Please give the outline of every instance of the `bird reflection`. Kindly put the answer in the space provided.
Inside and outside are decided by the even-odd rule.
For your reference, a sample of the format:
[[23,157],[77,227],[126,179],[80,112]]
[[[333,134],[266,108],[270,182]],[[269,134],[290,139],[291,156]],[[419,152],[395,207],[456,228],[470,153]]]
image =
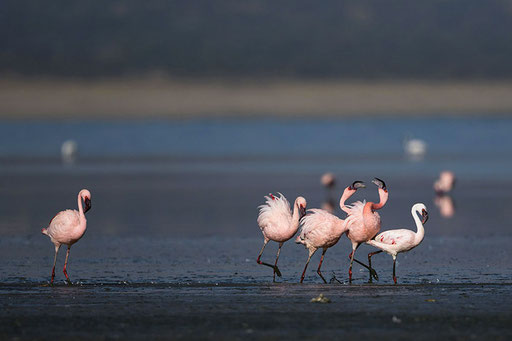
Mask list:
[[452,197],[449,193],[454,189],[456,179],[455,175],[452,171],[444,170],[440,174],[438,179],[434,183],[433,187],[436,194],[434,201],[434,203],[438,208],[442,217],[447,218],[452,218],[455,214],[455,205],[454,201]]
[[321,207],[330,213],[331,213],[335,212],[336,202],[333,197],[333,190],[336,184],[336,179],[333,173],[328,172],[328,173],[323,174],[321,178],[321,184],[326,188],[327,192],[327,196]]

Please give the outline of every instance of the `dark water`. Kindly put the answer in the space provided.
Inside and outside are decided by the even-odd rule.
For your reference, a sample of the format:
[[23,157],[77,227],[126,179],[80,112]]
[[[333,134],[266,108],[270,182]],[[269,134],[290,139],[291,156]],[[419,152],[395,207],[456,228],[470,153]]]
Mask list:
[[[335,337],[368,338],[428,337],[509,339],[512,335],[512,263],[510,209],[512,202],[512,153],[511,120],[474,118],[469,120],[447,119],[308,121],[203,121],[111,123],[4,122],[0,123],[0,255],[2,262],[0,277],[0,337],[157,338],[316,338]],[[337,200],[344,186],[357,179],[367,181],[368,188],[357,193],[352,199],[378,200],[376,188],[369,182],[375,175],[386,181],[391,199],[381,213],[384,228],[415,228],[409,210],[416,201],[426,203],[430,213],[425,239],[419,247],[398,257],[397,271],[399,286],[392,285],[392,259],[386,255],[375,256],[373,262],[381,280],[367,285],[367,272],[356,265],[353,285],[346,284],[350,246],[345,236],[327,253],[322,270],[327,280],[334,276],[343,283],[323,284],[315,272],[320,254],[313,257],[304,285],[297,284],[308,252],[290,241],[284,245],[279,262],[283,277],[272,285],[270,269],[257,265],[255,261],[263,240],[256,224],[257,208],[266,193],[280,191],[290,199],[304,194],[310,208],[319,207],[329,196]],[[65,286],[62,270],[65,248],[59,254],[55,287],[47,287],[53,259],[53,245],[40,231],[59,210],[76,207],[76,195],[81,188],[89,188],[93,197],[86,235],[72,248],[68,270],[74,286]],[[441,216],[431,184],[442,169],[455,170],[458,184],[450,196],[456,212],[450,219]],[[422,160],[412,160],[403,155],[402,142],[406,134],[426,140],[429,150]],[[77,141],[80,154],[74,163],[61,163],[59,152],[61,142],[71,137]],[[321,173],[333,170],[340,183],[330,195],[318,184]],[[310,299],[321,293],[333,301],[329,304],[310,304]],[[269,244],[263,257],[271,263],[278,247]],[[363,245],[356,254],[363,261],[372,249]]]

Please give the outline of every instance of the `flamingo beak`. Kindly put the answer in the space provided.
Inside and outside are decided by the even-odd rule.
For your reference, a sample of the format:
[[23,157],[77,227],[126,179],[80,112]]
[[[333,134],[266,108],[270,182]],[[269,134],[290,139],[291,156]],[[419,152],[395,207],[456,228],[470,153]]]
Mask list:
[[302,205],[300,205],[299,208],[301,218],[305,216],[306,214],[306,208]]
[[424,209],[422,209],[422,224],[424,224],[428,221],[429,215],[428,217],[428,212]]
[[356,190],[360,188],[366,188],[365,184],[363,183],[365,182],[359,181],[354,181],[352,185],[350,186],[349,187],[350,190]]
[[90,198],[86,197],[84,200],[85,207],[84,210],[84,214],[91,209],[92,205],[91,207],[91,202]]
[[382,180],[378,178],[374,178],[372,181],[372,183],[373,183],[379,187],[381,189],[387,192],[387,188],[385,182]]

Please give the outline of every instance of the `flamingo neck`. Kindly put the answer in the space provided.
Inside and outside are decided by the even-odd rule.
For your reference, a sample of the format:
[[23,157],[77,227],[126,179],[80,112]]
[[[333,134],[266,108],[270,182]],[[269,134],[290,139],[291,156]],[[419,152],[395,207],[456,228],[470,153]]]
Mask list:
[[372,202],[372,207],[371,205],[372,210],[377,210],[382,208],[386,203],[388,199],[388,192],[384,190],[379,188],[378,193],[379,191],[379,194],[380,202],[376,204]]
[[292,217],[292,225],[291,227],[295,229],[298,229],[299,224],[300,220],[300,213],[298,207],[297,202],[295,202],[294,205]]
[[421,212],[416,208],[414,206],[411,210],[411,213],[416,224],[417,230],[416,234],[415,235],[415,242],[418,244],[423,240],[424,236],[424,227],[422,222],[418,215]]
[[349,199],[355,192],[356,191],[353,191],[349,190],[349,187],[346,187],[343,193],[339,203],[341,210],[342,210],[348,214],[350,214],[350,209],[345,206],[345,201]]
[[77,198],[78,204],[78,206],[80,218],[81,220],[86,221],[86,220],[83,208],[82,199],[82,193],[81,191],[78,195],[78,200]]

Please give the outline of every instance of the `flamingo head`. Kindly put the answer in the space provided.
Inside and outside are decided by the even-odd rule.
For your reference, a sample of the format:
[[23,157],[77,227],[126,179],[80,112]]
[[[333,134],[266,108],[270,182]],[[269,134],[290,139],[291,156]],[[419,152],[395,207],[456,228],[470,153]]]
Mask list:
[[80,197],[83,199],[84,203],[84,214],[90,210],[92,206],[91,203],[91,193],[86,189],[84,189],[80,191]]
[[422,216],[422,224],[425,224],[428,220],[429,217],[426,208],[422,208],[421,214]]
[[307,203],[305,198],[300,196],[296,199],[295,203],[300,213],[300,218],[304,217],[306,215],[306,211]]
[[355,181],[347,188],[350,190],[355,192],[357,189],[362,188],[366,188],[364,182],[360,181]]
[[386,185],[384,181],[378,178],[374,178],[372,181],[372,183],[373,183],[379,187],[379,189],[380,189],[387,193],[387,189]]

